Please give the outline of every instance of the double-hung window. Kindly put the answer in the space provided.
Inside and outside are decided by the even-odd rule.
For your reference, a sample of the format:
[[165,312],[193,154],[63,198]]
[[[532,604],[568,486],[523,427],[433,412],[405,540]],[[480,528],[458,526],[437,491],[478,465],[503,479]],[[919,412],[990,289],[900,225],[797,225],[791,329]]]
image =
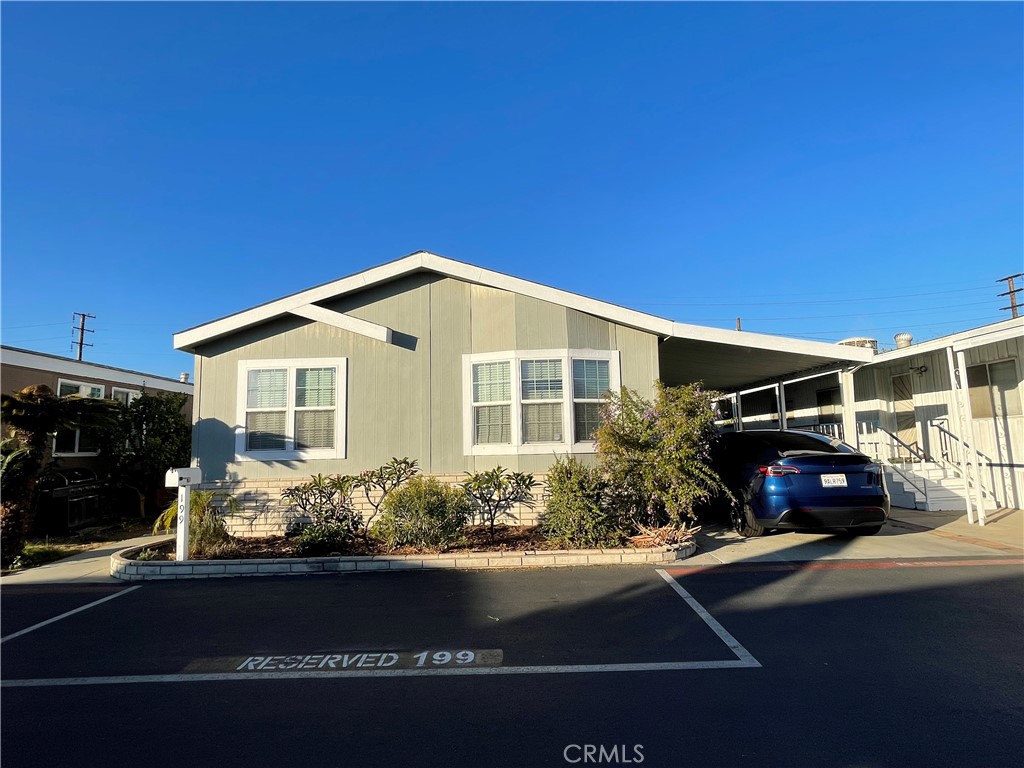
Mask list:
[[[59,429],[55,436],[53,450],[54,456],[97,455],[99,451],[98,445],[95,439],[88,430],[74,429]],[[103,398],[106,388],[102,385],[59,379],[57,394],[61,397],[76,395],[88,398]]]
[[319,458],[343,458],[345,454],[345,401],[346,361],[342,359],[313,359],[303,360],[243,361],[239,362],[238,425],[236,429],[236,460],[269,460]]
[[593,434],[600,422],[600,405],[607,391],[620,387],[618,351],[594,350],[524,350],[464,356],[465,425],[464,444],[466,455],[539,454],[553,451],[594,452]]

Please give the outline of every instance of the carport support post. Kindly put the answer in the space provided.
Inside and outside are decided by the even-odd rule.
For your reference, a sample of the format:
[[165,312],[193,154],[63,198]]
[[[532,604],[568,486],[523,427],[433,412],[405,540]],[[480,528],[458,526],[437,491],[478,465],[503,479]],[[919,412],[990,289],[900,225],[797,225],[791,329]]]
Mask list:
[[202,482],[202,473],[200,468],[190,468],[169,469],[165,475],[165,487],[178,487],[177,506],[176,549],[175,561],[184,561],[188,559],[189,551],[189,522],[191,486]]
[[[977,450],[973,425],[973,411],[969,391],[961,400],[962,408],[961,413],[964,418],[964,432],[961,438],[968,456],[968,469],[970,477],[974,482],[974,499],[977,510],[977,523],[983,527],[987,522],[981,485],[981,476],[980,456]],[[969,386],[967,380],[967,368],[964,350],[958,350],[955,355],[960,373],[962,388],[966,390]],[[965,494],[971,494],[970,481],[965,477]]]
[[854,385],[854,374],[852,370],[841,370],[839,374],[839,379],[842,408],[843,441],[855,448],[859,448],[859,435],[857,434]]
[[785,387],[784,383],[780,381],[777,385],[777,400],[779,416],[779,421],[780,429],[787,429],[787,418],[785,396]]
[[[960,379],[954,358],[954,353],[952,347],[945,348],[953,398],[954,422],[956,426],[956,432],[960,435],[966,435],[966,425],[963,401],[967,397],[964,392],[964,382]],[[967,516],[969,524],[975,524],[975,517],[970,488],[970,464],[968,458],[966,445],[962,442],[959,451],[959,463],[964,482],[964,493]]]
[[742,397],[742,393],[738,392],[734,395],[735,404],[734,411],[735,431],[743,431],[743,421],[741,401]]

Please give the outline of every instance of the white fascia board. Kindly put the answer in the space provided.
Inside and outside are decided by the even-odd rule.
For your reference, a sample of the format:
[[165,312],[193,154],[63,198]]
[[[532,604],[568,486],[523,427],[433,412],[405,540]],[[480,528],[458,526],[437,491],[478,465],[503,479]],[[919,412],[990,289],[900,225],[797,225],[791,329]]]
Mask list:
[[910,345],[911,346],[878,354],[874,362],[883,363],[941,350],[947,347],[953,347],[955,351],[978,347],[997,342],[1010,340],[1024,336],[1024,318],[1011,318],[993,324]]
[[392,338],[392,330],[387,327],[311,304],[302,307],[291,309],[289,313],[308,319],[368,337],[386,343],[390,343]]
[[674,322],[671,336],[688,339],[788,353],[819,357],[837,361],[865,363],[873,360],[876,356],[872,349],[825,342],[813,341],[742,331],[735,331]]
[[4,347],[0,353],[0,363],[7,365],[44,371],[76,379],[86,378],[127,385],[134,389],[145,388],[152,390],[193,394],[194,385],[159,376],[109,367],[86,362],[54,357],[29,351]]

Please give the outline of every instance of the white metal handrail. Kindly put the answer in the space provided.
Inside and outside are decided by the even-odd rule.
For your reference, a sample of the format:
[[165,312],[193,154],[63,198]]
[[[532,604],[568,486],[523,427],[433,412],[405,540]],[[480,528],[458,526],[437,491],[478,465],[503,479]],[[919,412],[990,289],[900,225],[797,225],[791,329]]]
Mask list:
[[[939,436],[939,456],[936,462],[953,472],[957,476],[963,479],[967,488],[974,486],[979,487],[982,493],[990,498],[995,498],[994,490],[996,486],[995,475],[995,464],[991,458],[974,448],[943,425],[949,421],[944,418],[939,417],[929,420],[929,426],[935,429]],[[967,465],[973,464],[978,469],[976,485],[971,472],[964,472],[960,464]],[[986,468],[991,477],[990,485],[986,485],[983,472]]]

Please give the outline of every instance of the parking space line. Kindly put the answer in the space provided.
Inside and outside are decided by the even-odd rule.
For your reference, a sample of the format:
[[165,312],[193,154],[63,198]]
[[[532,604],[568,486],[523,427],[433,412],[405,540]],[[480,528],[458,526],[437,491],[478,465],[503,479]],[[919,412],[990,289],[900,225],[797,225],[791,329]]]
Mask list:
[[760,663],[705,609],[668,573],[661,569],[656,569],[659,574],[676,593],[680,595],[683,599],[737,656],[738,660],[752,667],[761,667]]
[[335,670],[265,672],[259,675],[249,675],[235,672],[215,673],[134,675],[36,679],[13,679],[0,682],[0,688],[11,688],[99,685],[251,681],[293,680],[300,679],[426,677],[511,675],[664,671],[749,668],[762,666],[751,658],[746,660],[594,664],[505,667],[400,669],[384,670]]
[[919,560],[911,559],[825,562],[815,561],[777,563],[773,562],[750,562],[725,563],[713,565],[670,567],[665,570],[672,576],[707,574],[765,572],[783,572],[841,570],[874,570],[920,568],[983,567],[1017,565],[1024,565],[1024,558],[1008,558],[988,557],[981,559]]
[[116,593],[97,600],[31,626],[8,635],[0,639],[0,643],[3,643],[31,632],[93,607],[141,588],[142,584],[126,588]]

